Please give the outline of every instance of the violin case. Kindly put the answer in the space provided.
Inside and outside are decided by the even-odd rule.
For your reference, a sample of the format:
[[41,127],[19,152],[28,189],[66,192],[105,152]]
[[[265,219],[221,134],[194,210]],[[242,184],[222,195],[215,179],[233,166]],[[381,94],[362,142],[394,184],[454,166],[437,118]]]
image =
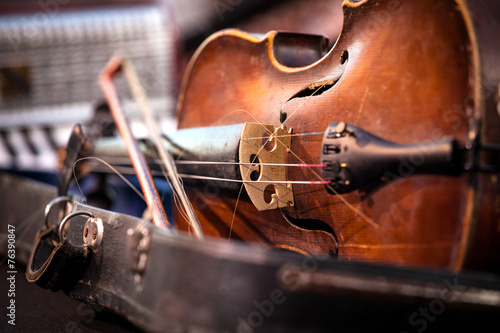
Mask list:
[[[73,211],[90,211],[103,222],[102,243],[90,251],[84,262],[60,264],[51,274],[49,281],[37,282],[44,287],[64,293],[73,299],[90,304],[96,313],[110,312],[132,323],[133,327],[122,324],[109,325],[117,320],[114,316],[101,316],[90,325],[92,310],[74,305],[61,310],[56,317],[68,318],[71,327],[90,331],[104,329],[111,331],[140,330],[150,332],[330,332],[389,331],[408,332],[474,329],[494,324],[500,311],[500,276],[496,274],[469,272],[452,273],[448,271],[405,268],[382,265],[313,259],[281,252],[269,251],[263,247],[217,239],[197,240],[182,234],[172,236],[151,225],[145,225],[139,218],[99,209],[79,203],[75,199]],[[0,175],[0,191],[9,194],[1,201],[2,231],[10,224],[16,226],[16,263],[20,266],[15,279],[25,279],[21,268],[28,264],[36,233],[44,224],[43,207],[56,196],[55,187],[6,173]],[[71,240],[73,249],[82,248],[86,216],[77,216],[70,222],[66,238]],[[19,308],[16,329],[42,325],[54,320],[51,316],[38,317]],[[32,299],[33,295],[42,307],[60,294],[39,288],[25,298]],[[142,268],[138,262],[141,255],[145,263]]]

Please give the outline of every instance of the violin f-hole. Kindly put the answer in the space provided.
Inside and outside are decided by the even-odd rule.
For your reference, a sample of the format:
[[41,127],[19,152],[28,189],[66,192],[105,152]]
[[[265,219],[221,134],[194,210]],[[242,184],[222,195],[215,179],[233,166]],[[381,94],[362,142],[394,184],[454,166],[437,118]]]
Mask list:
[[339,245],[337,237],[332,227],[324,221],[316,219],[306,219],[294,218],[287,214],[286,209],[280,209],[281,214],[284,219],[290,224],[294,227],[305,230],[316,231],[320,231],[325,233],[329,235],[332,239],[334,244],[328,253],[328,256],[333,259],[337,259],[339,254]]
[[345,69],[348,63],[349,55],[348,51],[344,50],[341,54],[339,59],[339,63],[338,67],[334,69],[329,77],[323,78],[317,81],[310,84],[306,87],[297,92],[291,97],[287,101],[282,107],[280,111],[280,122],[283,123],[287,120],[287,113],[283,111],[283,106],[290,101],[297,98],[302,98],[315,97],[319,96],[333,88],[337,83],[345,72]]

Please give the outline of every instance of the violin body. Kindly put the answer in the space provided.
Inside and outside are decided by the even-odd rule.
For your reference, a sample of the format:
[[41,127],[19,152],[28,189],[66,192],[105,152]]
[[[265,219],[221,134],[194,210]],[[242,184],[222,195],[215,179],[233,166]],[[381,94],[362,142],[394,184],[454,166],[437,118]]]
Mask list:
[[[310,133],[323,133],[332,122],[343,122],[357,126],[379,137],[395,142],[410,144],[451,137],[469,147],[482,143],[498,143],[500,139],[500,120],[495,101],[500,75],[500,66],[494,62],[500,43],[498,27],[499,5],[491,0],[491,7],[472,2],[422,0],[418,1],[369,0],[354,4],[348,1],[343,4],[344,22],[342,31],[334,47],[329,50],[325,38],[273,32],[261,37],[235,30],[226,30],[211,36],[196,52],[189,66],[181,89],[178,106],[179,129],[254,122],[292,129],[290,152],[284,157],[287,164],[320,164],[323,136]],[[500,266],[500,185],[497,173],[466,172],[456,176],[414,174],[413,170],[418,161],[402,161],[395,178],[383,180],[380,186],[366,187],[344,194],[331,194],[321,185],[293,184],[294,202],[281,209],[258,211],[244,191],[226,190],[210,183],[186,183],[186,189],[206,235],[262,244],[271,248],[286,249],[313,256],[421,267],[438,267],[453,270],[477,269],[498,271]],[[286,167],[287,181],[318,179],[321,167],[299,168]],[[498,156],[471,148],[470,161],[497,162]],[[190,229],[178,211],[175,222],[183,229]]]

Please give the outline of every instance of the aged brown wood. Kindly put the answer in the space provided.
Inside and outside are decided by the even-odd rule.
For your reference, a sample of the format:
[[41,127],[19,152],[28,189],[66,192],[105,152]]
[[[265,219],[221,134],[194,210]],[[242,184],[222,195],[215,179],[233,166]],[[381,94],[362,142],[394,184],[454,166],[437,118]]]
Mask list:
[[[499,80],[498,51],[499,40],[498,17],[498,5],[488,7],[482,3],[459,1],[432,1],[369,0],[356,4],[345,1],[343,30],[334,47],[320,60],[304,67],[287,67],[274,56],[283,50],[312,43],[289,44],[290,38],[280,38],[279,33],[271,32],[264,37],[258,37],[236,30],[225,30],[210,37],[195,54],[188,68],[181,91],[178,107],[179,128],[208,126],[258,121],[279,127],[281,113],[287,114],[285,125],[297,133],[323,132],[331,122],[346,121],[385,139],[401,143],[416,143],[450,136],[462,142],[473,142],[477,137],[482,142],[499,143],[499,116],[494,99]],[[401,163],[400,178],[381,187],[338,196],[328,195],[322,186],[294,185],[295,206],[286,208],[288,217],[312,224],[322,220],[335,232],[339,245],[338,254],[340,259],[378,262],[415,266],[440,267],[456,270],[472,268],[498,270],[500,259],[500,186],[497,174],[470,173],[457,177],[412,175],[411,160]],[[336,248],[335,242],[326,231],[309,231],[298,228],[287,222],[279,210],[259,212],[253,207],[245,193],[228,192],[209,184],[188,188],[197,213],[207,235],[244,240],[315,255],[326,255]],[[292,138],[291,152],[287,157],[288,163],[319,163],[321,135]],[[346,70],[332,88],[320,94],[308,97],[291,98],[311,85],[328,82],[343,63]],[[288,168],[288,180],[318,179],[319,169]],[[178,223],[182,226],[182,218],[177,214]],[[318,43],[317,55],[323,53]]]

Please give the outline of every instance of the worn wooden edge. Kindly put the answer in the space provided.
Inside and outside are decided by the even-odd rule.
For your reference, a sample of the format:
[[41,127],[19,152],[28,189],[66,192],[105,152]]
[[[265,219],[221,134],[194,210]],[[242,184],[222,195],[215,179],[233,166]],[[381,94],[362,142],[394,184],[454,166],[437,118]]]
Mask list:
[[[471,127],[469,133],[469,140],[473,142],[480,131],[480,119],[485,117],[485,102],[481,97],[482,92],[481,85],[481,75],[482,71],[480,59],[480,52],[474,22],[472,18],[467,0],[455,0],[460,11],[467,29],[469,40],[471,47],[469,51],[471,61],[470,66],[471,71],[470,75],[475,112],[474,115],[474,123]],[[467,257],[471,251],[470,247],[478,226],[477,214],[474,214],[479,208],[478,196],[476,194],[476,189],[479,181],[477,175],[469,175],[469,187],[467,190],[467,202],[466,211],[464,215],[462,236],[460,240],[460,244],[453,269],[455,271],[463,270]]]
[[178,117],[184,102],[184,94],[194,68],[197,64],[198,58],[203,52],[206,47],[218,39],[224,37],[235,37],[256,44],[263,43],[267,43],[269,60],[274,67],[283,72],[290,73],[305,71],[313,67],[322,62],[322,59],[327,58],[331,53],[336,52],[336,47],[341,39],[344,31],[345,31],[345,24],[351,15],[350,9],[359,7],[367,1],[360,3],[354,3],[348,0],[347,0],[342,4],[343,16],[344,14],[342,28],[334,45],[322,58],[306,66],[298,67],[289,67],[284,65],[279,62],[275,55],[273,46],[276,37],[279,32],[274,30],[270,31],[265,34],[254,34],[234,28],[225,29],[212,34],[197,48],[188,64],[183,78],[181,83],[176,110]]

